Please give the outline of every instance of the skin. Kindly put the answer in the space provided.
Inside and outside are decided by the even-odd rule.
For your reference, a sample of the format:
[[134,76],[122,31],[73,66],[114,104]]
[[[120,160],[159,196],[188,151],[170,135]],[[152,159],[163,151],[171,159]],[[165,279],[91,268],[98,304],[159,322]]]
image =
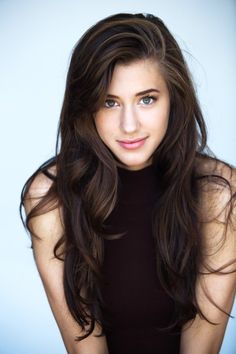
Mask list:
[[[96,128],[100,137],[104,143],[113,153],[124,167],[131,170],[139,170],[152,163],[152,155],[163,139],[166,133],[169,118],[170,104],[169,94],[166,83],[160,71],[157,61],[150,59],[145,60],[139,60],[126,65],[116,65],[111,82],[108,88],[107,97],[103,105],[95,116],[95,122]],[[144,144],[135,148],[129,149],[121,145],[120,141],[131,140],[145,138]]]
[[[113,152],[120,164],[128,169],[135,170],[143,168],[151,163],[153,153],[165,136],[168,125],[170,102],[168,90],[157,63],[151,60],[144,60],[134,62],[128,65],[116,65],[108,93],[117,97],[107,96],[104,106],[98,111],[95,117],[95,122],[98,133],[106,146]],[[95,337],[99,332],[99,327],[95,328],[93,334],[81,342],[75,342],[75,337],[82,334],[82,330],[72,317],[66,304],[63,283],[63,263],[54,257],[53,249],[64,232],[61,211],[59,207],[31,219],[30,223],[33,231],[40,238],[32,237],[34,257],[54,316],[60,330],[68,354],[108,354],[106,337]],[[196,296],[203,313],[213,322],[217,322],[216,327],[197,315],[194,321],[186,324],[181,332],[181,341],[180,354],[218,354],[220,349],[227,323],[228,317],[209,301],[209,296],[224,310],[229,313],[233,304],[236,284],[235,273],[231,273],[223,276],[215,273],[206,275],[199,274],[196,284]],[[223,187],[216,189],[204,184],[199,186],[200,209],[202,213],[201,219],[212,220],[203,224],[203,247],[206,263],[216,269],[235,258],[236,250],[235,226],[236,214],[235,207],[232,211],[232,222],[227,229],[224,246],[219,251],[218,247],[227,218],[225,207],[231,196],[227,188]],[[26,214],[28,214],[48,191],[51,186],[52,181],[43,174],[39,173],[31,185],[24,202]],[[232,192],[236,194],[236,170],[232,171],[222,164],[218,163],[217,172],[208,160],[205,165],[199,162],[198,168],[204,174],[217,173],[227,180],[231,186]],[[134,149],[125,149],[118,141],[136,138],[147,138],[142,146]],[[142,91],[150,89],[159,90],[136,96]],[[234,268],[234,264],[224,269],[231,272]],[[56,175],[56,169],[49,172]]]
[[[97,113],[95,117],[95,124],[99,135],[103,142],[113,153],[124,167],[131,170],[139,170],[152,163],[152,155],[165,136],[168,124],[170,107],[170,100],[167,86],[156,61],[148,59],[136,61],[127,65],[116,65],[104,105]],[[224,310],[229,314],[232,307],[235,291],[235,273],[222,276],[217,274],[199,275],[196,284],[196,296],[203,313],[213,322],[219,323],[218,327],[214,326],[198,315],[193,322],[189,322],[184,326],[181,336],[180,354],[215,354],[219,352],[228,320],[228,316],[211,303],[209,296]],[[206,256],[205,261],[216,269],[221,267],[229,260],[233,260],[235,255],[235,235],[233,229],[228,227],[225,245],[219,252],[213,252],[215,246],[219,244],[226,218],[222,213],[229,198],[228,191],[224,188],[216,193],[200,188],[201,209],[204,216],[214,221],[203,224],[204,252]],[[120,145],[119,141],[139,138],[148,137],[143,145],[134,149],[128,149]],[[230,181],[233,190],[235,190],[234,182],[236,178],[226,172],[226,168],[219,168],[218,174]],[[140,95],[136,94],[153,88],[159,92],[152,91],[148,94]],[[205,173],[214,173],[214,169],[208,164]],[[221,224],[214,218],[221,214]],[[230,267],[225,271],[231,271]]]

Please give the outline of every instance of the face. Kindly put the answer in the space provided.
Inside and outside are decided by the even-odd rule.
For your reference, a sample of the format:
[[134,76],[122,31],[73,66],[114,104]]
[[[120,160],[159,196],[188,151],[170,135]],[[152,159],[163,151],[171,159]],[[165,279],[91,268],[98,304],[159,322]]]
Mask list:
[[101,139],[116,157],[122,166],[131,170],[137,170],[145,167],[152,163],[152,157],[154,152],[160,144],[164,137],[167,129],[169,116],[170,104],[170,100],[167,86],[156,61],[149,59],[144,60],[139,60],[126,65],[120,64],[116,64],[104,104],[95,115],[95,123],[97,131]]

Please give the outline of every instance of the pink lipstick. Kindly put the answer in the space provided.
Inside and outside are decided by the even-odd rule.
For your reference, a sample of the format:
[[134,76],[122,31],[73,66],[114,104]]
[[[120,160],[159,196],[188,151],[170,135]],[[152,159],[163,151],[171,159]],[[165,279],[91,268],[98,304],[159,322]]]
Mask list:
[[136,149],[142,146],[145,142],[147,138],[142,138],[140,139],[128,140],[118,141],[118,142],[123,148],[131,150],[132,149]]

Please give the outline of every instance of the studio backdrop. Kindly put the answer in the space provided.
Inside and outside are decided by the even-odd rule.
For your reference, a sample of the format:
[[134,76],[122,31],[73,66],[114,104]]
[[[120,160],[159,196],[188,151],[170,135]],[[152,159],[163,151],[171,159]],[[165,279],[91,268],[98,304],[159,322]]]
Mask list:
[[[0,39],[1,47],[0,64],[1,172],[0,216],[1,220],[0,295],[0,354],[66,354],[65,350],[34,263],[29,237],[25,233],[19,218],[18,207],[21,189],[25,181],[39,165],[54,154],[57,124],[60,112],[71,51],[78,39],[87,28],[106,16],[119,12],[135,12],[153,13],[164,21],[179,43],[184,53],[193,75],[198,96],[207,123],[209,138],[209,146],[218,157],[236,166],[236,113],[235,109],[236,55],[236,0],[215,1],[211,0],[149,0],[143,1],[122,0],[118,1],[44,0],[0,0]],[[236,354],[235,336],[236,330],[236,320],[230,319],[220,354]],[[236,314],[236,308],[232,314]]]

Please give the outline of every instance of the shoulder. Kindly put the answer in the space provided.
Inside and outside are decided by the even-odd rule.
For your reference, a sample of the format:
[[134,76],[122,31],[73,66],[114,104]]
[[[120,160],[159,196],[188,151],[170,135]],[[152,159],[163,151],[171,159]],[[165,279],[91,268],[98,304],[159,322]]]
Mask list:
[[232,264],[224,269],[230,270],[234,269],[234,262],[236,251],[236,170],[224,162],[205,157],[199,164],[198,175],[201,176],[199,180],[199,220],[203,238],[202,243],[204,259],[204,263],[208,265],[214,269],[218,269],[231,263]]
[[56,166],[53,166],[49,168],[44,170],[39,170],[31,177],[29,187],[27,191],[27,196],[30,197],[38,197],[48,192],[54,181],[56,177]]
[[217,218],[223,222],[232,214],[233,217],[235,210],[236,188],[236,169],[228,164],[222,161],[208,157],[204,157],[197,159],[196,168],[199,191],[199,199],[200,213],[205,220],[205,221]]
[[36,171],[26,184],[26,188],[24,193],[23,204],[25,208],[27,214],[46,196],[53,184],[55,180],[56,176],[56,168],[57,167],[53,166],[45,170],[40,170]]
[[209,156],[203,156],[198,156],[196,159],[196,171],[198,176],[201,177],[208,177],[213,176],[223,178],[223,179],[228,181],[232,186],[236,187],[236,169],[232,166],[225,162]]
[[40,170],[32,176],[26,188],[24,196],[23,203],[26,215],[27,226],[32,236],[33,248],[38,240],[43,240],[47,242],[55,244],[63,234],[63,228],[61,207],[58,200],[55,190],[52,188],[55,182],[56,172],[56,166],[52,166],[45,170]]

